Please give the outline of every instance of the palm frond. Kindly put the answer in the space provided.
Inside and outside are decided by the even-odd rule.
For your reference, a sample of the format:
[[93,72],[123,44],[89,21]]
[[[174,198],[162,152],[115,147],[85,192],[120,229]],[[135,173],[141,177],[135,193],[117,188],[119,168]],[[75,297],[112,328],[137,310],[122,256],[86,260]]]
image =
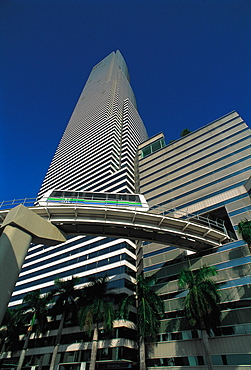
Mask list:
[[82,296],[82,298],[78,301],[81,306],[79,313],[79,322],[81,327],[86,329],[90,335],[91,328],[94,323],[99,324],[97,323],[103,322],[105,327],[108,331],[112,330],[115,314],[113,305],[116,295],[110,291],[112,290],[108,286],[109,280],[106,274],[105,276],[95,279],[94,277],[90,278],[89,284],[85,287]]
[[242,239],[250,246],[251,246],[251,221],[246,219],[239,222],[237,230]]
[[217,270],[213,267],[209,266],[203,266],[202,268],[192,271],[190,269],[182,270],[179,277],[179,285],[184,288],[188,289],[188,292],[184,301],[184,309],[191,326],[201,329],[205,329],[208,331],[212,328],[220,324],[220,310],[219,305],[221,298],[217,283],[210,278],[217,274]]
[[127,295],[127,296],[123,298],[120,304],[119,311],[119,317],[123,319],[128,319],[130,311],[130,307],[133,306],[135,306],[136,302],[136,298],[135,295]]
[[153,289],[156,279],[151,277],[144,278],[141,274],[137,280],[138,307],[137,309],[138,317],[137,323],[139,330],[140,334],[143,338],[147,338],[147,337],[151,340],[155,340],[159,329],[160,324],[160,320],[164,312],[164,305],[162,300]]

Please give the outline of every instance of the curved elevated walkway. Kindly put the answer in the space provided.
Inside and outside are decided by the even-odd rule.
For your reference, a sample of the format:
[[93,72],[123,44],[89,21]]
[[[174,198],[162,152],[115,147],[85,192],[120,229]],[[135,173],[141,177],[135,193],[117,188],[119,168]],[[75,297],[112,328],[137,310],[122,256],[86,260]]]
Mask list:
[[[190,220],[171,217],[156,214],[149,212],[143,212],[109,207],[74,205],[55,205],[43,207],[39,206],[28,207],[35,213],[53,224],[66,234],[75,235],[79,234],[88,235],[100,235],[146,241],[152,241],[163,244],[176,246],[182,248],[194,251],[198,251],[212,247],[216,247],[221,245],[229,239],[228,235],[219,230],[214,229]],[[8,213],[8,210],[1,210],[0,217],[3,221]]]

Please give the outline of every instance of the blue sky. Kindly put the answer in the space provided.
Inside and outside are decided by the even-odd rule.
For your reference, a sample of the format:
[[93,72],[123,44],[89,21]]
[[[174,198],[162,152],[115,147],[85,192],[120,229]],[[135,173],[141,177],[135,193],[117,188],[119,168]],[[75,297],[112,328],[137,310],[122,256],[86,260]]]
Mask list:
[[162,131],[166,134],[167,141],[178,138],[182,129],[188,128],[192,131],[236,109],[251,127],[251,0],[58,0],[0,0],[0,12],[1,88],[0,92],[1,160],[0,200],[35,196],[40,186],[56,148],[92,67],[112,51],[119,49],[127,62],[140,113],[150,136]]

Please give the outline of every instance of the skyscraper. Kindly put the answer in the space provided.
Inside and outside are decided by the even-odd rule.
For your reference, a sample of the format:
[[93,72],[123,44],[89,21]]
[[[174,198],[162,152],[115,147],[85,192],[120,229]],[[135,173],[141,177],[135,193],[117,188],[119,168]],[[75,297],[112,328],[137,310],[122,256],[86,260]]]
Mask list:
[[47,190],[55,188],[60,189],[117,192],[135,192],[135,154],[139,143],[147,139],[147,134],[143,123],[138,113],[134,94],[130,85],[128,69],[121,53],[117,51],[110,54],[93,68],[78,101],[49,168],[39,192],[39,197]]
[[[51,163],[38,195],[38,199],[47,191],[51,189],[74,190],[86,190],[104,192],[124,192],[131,193],[135,192],[135,158],[138,144],[148,137],[143,123],[137,111],[135,98],[129,82],[129,76],[127,66],[121,54],[118,50],[110,54],[93,68],[78,101]],[[74,275],[81,276],[85,282],[90,274],[103,273],[107,270],[107,264],[102,261],[109,259],[109,268],[112,276],[112,267],[121,269],[121,250],[127,246],[130,250],[127,259],[132,262],[132,255],[130,251],[135,250],[135,245],[130,241],[121,240],[117,241],[111,238],[97,237],[93,238],[84,236],[72,238],[61,246],[45,249],[41,246],[31,247],[12,298],[15,303],[20,303],[24,294],[36,288],[48,290],[56,277],[61,278]],[[125,266],[134,270],[129,275],[136,275],[135,261],[133,266],[128,267],[125,261]],[[88,249],[88,258],[81,255]],[[99,248],[103,250],[103,257],[98,252]],[[124,284],[119,278],[121,288]],[[41,258],[41,266],[37,268],[39,262]],[[56,258],[60,255],[60,263]],[[127,286],[131,280],[128,276],[128,282]],[[62,250],[64,257],[62,261]],[[113,252],[113,256],[108,255]],[[118,282],[114,285],[119,286]]]
[[[38,201],[49,189],[126,193],[136,193],[136,173],[135,160],[138,144],[147,139],[147,134],[143,123],[138,113],[134,94],[130,85],[128,69],[120,51],[111,53],[93,68],[78,101],[51,163],[38,195]],[[111,286],[119,293],[131,293],[135,292],[136,274],[136,244],[126,239],[117,239],[101,236],[93,237],[80,235],[69,238],[66,242],[54,247],[46,247],[42,245],[34,245],[30,248],[11,300],[10,307],[21,303],[23,298],[28,292],[38,289],[43,293],[50,291],[56,278],[65,279],[75,276],[81,278],[80,286],[88,281],[91,276],[99,277],[108,274]],[[117,338],[111,344],[107,343],[99,350],[98,355],[101,360],[106,360],[109,348],[109,359],[111,350],[113,360],[126,360],[126,367],[136,361],[136,342],[127,338],[136,337],[132,324],[118,322],[115,326]],[[88,360],[90,355],[90,346],[81,344],[69,348],[70,343],[83,336],[79,328],[70,329],[65,328],[63,334],[63,346],[61,347],[58,361],[62,363],[69,362],[72,355],[77,356],[80,362]],[[47,367],[49,359],[45,356],[52,350],[47,348],[39,349],[34,348],[30,356],[36,356],[40,353],[44,354],[43,364]],[[50,331],[45,342],[52,344],[55,333]],[[72,329],[75,334],[72,338]]]

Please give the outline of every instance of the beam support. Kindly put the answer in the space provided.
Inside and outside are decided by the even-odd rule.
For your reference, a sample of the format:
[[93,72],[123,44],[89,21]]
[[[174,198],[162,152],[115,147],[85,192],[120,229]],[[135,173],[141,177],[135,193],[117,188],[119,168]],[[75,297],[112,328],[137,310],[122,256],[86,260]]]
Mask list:
[[17,280],[30,244],[32,240],[32,236],[16,227],[11,226],[7,225],[4,230],[0,238],[0,323],[2,320],[9,302]]
[[29,247],[31,242],[40,243],[44,243],[48,245],[55,245],[66,240],[66,239],[62,232],[58,230],[56,226],[53,225],[22,205],[20,205],[10,210],[2,225],[0,240],[0,325],[1,323],[20,272]]

